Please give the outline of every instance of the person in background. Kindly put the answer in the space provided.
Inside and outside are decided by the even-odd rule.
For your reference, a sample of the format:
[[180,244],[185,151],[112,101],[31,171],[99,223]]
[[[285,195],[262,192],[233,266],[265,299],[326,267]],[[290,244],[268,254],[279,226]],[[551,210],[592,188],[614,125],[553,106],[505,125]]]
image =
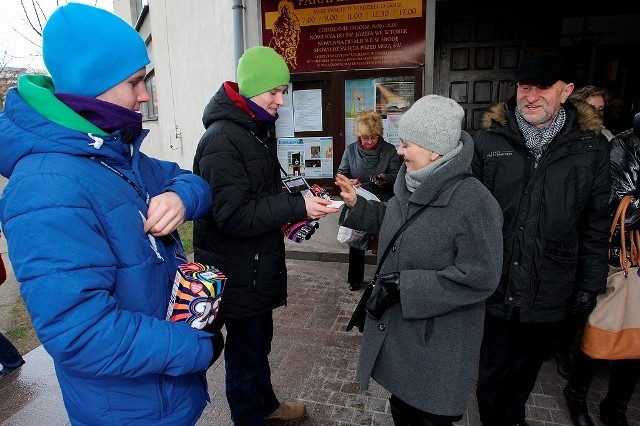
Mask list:
[[[602,119],[604,116],[604,112],[608,103],[611,101],[611,95],[604,89],[589,85],[581,88],[577,89],[571,94],[569,99],[574,100],[580,100],[586,102],[595,108]],[[613,139],[613,134],[603,125],[600,132],[609,140]]]
[[287,304],[287,276],[284,239],[282,228],[284,224],[317,219],[340,210],[326,206],[332,202],[316,196],[307,197],[284,192],[279,161],[276,152],[275,122],[290,80],[289,68],[283,59],[273,48],[258,46],[246,50],[238,62],[238,82],[225,81],[204,109],[203,122],[206,129],[198,144],[194,158],[193,171],[207,180],[211,186],[213,195],[211,209],[207,215],[194,223],[194,257],[196,262],[214,265],[225,273],[227,280],[220,308],[227,332],[225,353],[226,395],[234,425],[263,425],[266,420],[294,420],[305,415],[305,405],[298,401],[280,402],[273,391],[268,357],[273,336],[272,310]]
[[475,153],[472,165],[474,174],[486,185],[501,206],[504,217],[503,235],[504,247],[502,276],[498,288],[486,302],[486,313],[476,392],[481,422],[485,426],[525,425],[525,406],[544,360],[551,356],[551,342],[557,328],[568,315],[582,324],[595,305],[596,296],[605,289],[608,268],[607,257],[610,219],[608,205],[610,185],[608,142],[600,133],[602,122],[595,109],[583,102],[567,101],[575,86],[561,56],[545,53],[524,60],[515,73],[516,95],[508,101],[494,105],[483,115],[482,128],[474,135]]
[[[354,133],[357,138],[357,142],[347,145],[336,173],[346,176],[354,187],[361,187],[377,196],[381,201],[385,202],[390,199],[393,194],[393,186],[401,163],[394,146],[383,139],[383,127],[381,115],[372,110],[368,110],[359,113],[355,118],[354,125]],[[354,291],[360,289],[364,278],[365,252],[368,248],[349,246],[348,278],[349,290]],[[377,236],[373,237],[377,242]]]
[[[17,369],[25,363],[24,359],[16,348],[11,342],[11,341],[0,332],[0,365],[3,367],[0,370],[0,377],[2,377]],[[1,254],[0,256],[0,285],[6,281],[7,277],[6,269]],[[2,235],[2,233],[0,229],[0,239]]]
[[188,260],[176,229],[186,220],[195,219],[208,211],[211,191],[204,180],[174,163],[152,159],[139,150],[148,131],[143,130],[139,104],[150,100],[144,84],[145,68],[149,61],[144,41],[130,25],[107,10],[71,2],[53,11],[43,30],[43,58],[50,75],[20,75],[17,88],[9,89],[4,111],[0,116],[0,174],[10,179],[0,199],[0,217],[9,247],[9,255],[22,296],[38,338],[52,358],[70,423],[76,425],[134,424],[139,425],[195,425],[209,399],[205,373],[222,351],[223,335],[194,330],[186,323],[165,320],[177,267]]
[[[581,338],[576,334],[581,332],[582,328],[582,324],[574,324],[569,319],[565,319],[557,328],[552,341],[552,348],[557,370],[561,377],[568,379],[573,356],[579,344]],[[593,86],[589,85],[573,91],[569,98],[573,102],[583,101],[591,105],[598,113],[602,119],[605,108],[610,99],[610,95],[606,90]],[[613,136],[611,132],[602,125],[600,131],[609,141]],[[580,330],[575,330],[577,326]]]
[[0,377],[3,377],[14,371],[23,365],[25,361],[19,352],[7,337],[0,333],[0,365],[3,367],[0,371]]
[[624,99],[622,97],[616,96],[606,105],[603,118],[605,127],[610,130],[613,135],[615,135],[631,127],[631,118],[625,105]]
[[[632,128],[618,134],[611,141],[610,159],[611,163],[611,191],[610,208],[612,221],[621,198],[626,195],[633,195],[636,199],[629,205],[625,222],[626,230],[638,229],[640,225],[640,195],[638,185],[640,174],[640,113],[635,116]],[[610,362],[609,382],[606,396],[599,404],[601,422],[609,426],[625,426],[629,425],[626,415],[628,405],[640,376],[640,360],[616,360]],[[582,333],[580,333],[577,340],[576,350],[569,379],[564,391],[567,398],[567,403],[574,425],[579,426],[593,426],[594,424],[588,412],[586,397],[592,380],[603,361],[590,358],[580,350],[579,344]],[[615,262],[613,258],[609,260],[613,266],[620,266],[618,257]]]
[[[473,140],[461,127],[464,111],[454,100],[436,95],[428,95],[415,102],[400,120],[398,154],[404,158],[394,185],[394,195],[388,202],[368,201],[357,194],[350,179],[338,173],[336,181],[349,212],[344,226],[380,235],[379,259],[395,233],[411,215],[421,208],[427,206],[399,237],[383,263],[368,306],[356,378],[363,390],[368,388],[370,377],[391,392],[390,404],[394,425],[451,425],[463,417],[476,371],[484,316],[484,301],[495,289],[500,278],[502,245],[502,215],[498,204],[485,187],[468,173],[473,155]],[[371,304],[378,297],[381,304]]]

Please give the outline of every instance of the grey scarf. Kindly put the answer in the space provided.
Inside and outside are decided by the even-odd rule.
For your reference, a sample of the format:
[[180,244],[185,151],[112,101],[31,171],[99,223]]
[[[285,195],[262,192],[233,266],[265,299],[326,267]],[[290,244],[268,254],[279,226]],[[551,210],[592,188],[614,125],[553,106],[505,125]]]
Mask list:
[[405,181],[408,191],[413,193],[418,186],[426,181],[430,175],[431,175],[437,170],[444,166],[462,150],[463,145],[460,141],[455,148],[446,154],[440,159],[422,168],[405,174]]
[[534,156],[538,159],[543,155],[552,139],[558,134],[565,123],[566,119],[565,107],[561,106],[559,112],[556,116],[551,124],[542,128],[538,128],[527,122],[517,108],[515,112],[518,126],[522,133],[525,139],[527,147]]

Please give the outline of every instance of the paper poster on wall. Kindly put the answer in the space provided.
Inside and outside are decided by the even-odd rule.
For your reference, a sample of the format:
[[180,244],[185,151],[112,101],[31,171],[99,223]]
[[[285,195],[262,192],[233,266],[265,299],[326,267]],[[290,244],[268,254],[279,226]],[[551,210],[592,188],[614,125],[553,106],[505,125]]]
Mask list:
[[367,110],[375,110],[375,79],[353,79],[345,81],[345,118],[353,118],[360,112]]
[[278,118],[275,123],[276,129],[276,136],[280,138],[293,137],[295,136],[294,129],[293,103],[292,92],[292,84],[290,83],[287,91],[283,95],[284,105],[278,109]]
[[356,142],[358,138],[354,135],[355,119],[351,118],[345,118],[345,145]]
[[293,107],[281,106],[278,110],[278,118],[275,123],[276,131],[276,136],[281,138],[288,137],[295,137],[294,128]]
[[381,114],[398,113],[402,113],[409,109],[413,102],[414,96],[414,80],[413,76],[407,76],[403,77],[382,77],[376,79],[376,110]]
[[291,82],[290,84],[289,82],[288,89],[284,94],[284,106],[293,107],[293,86]]
[[278,158],[282,166],[290,176],[303,176],[311,178],[318,178],[333,177],[333,137],[308,137],[304,138],[278,138]]
[[322,131],[322,89],[310,89],[308,90],[298,90],[293,92],[294,122],[294,126],[295,132],[299,132]]
[[309,137],[304,139],[303,137],[305,149],[305,176],[314,178],[333,177],[333,137]]
[[383,126],[384,132],[383,136],[385,140],[393,145],[397,148],[400,142],[398,134],[398,127],[402,114],[388,114],[386,119],[383,120]]
[[304,174],[304,146],[302,138],[278,138],[277,147],[277,156],[280,163],[289,176],[299,176]]

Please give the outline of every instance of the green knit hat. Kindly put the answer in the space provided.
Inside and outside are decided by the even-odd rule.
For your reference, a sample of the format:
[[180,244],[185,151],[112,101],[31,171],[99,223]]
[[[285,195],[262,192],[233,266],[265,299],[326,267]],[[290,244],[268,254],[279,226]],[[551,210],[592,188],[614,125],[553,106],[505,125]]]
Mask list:
[[249,98],[266,92],[281,86],[285,86],[289,84],[290,80],[290,75],[288,67],[283,58],[273,48],[262,46],[258,46],[247,49],[238,61],[237,75],[240,95]]

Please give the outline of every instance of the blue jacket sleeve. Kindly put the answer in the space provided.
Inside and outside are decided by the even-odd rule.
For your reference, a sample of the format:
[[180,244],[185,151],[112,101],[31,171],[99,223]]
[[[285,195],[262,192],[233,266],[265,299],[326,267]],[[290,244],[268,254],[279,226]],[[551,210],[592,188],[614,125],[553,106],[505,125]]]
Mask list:
[[144,156],[144,161],[148,162],[152,171],[153,179],[156,180],[155,185],[159,189],[158,193],[162,193],[170,191],[174,192],[179,196],[186,208],[186,220],[195,220],[205,215],[210,207],[211,203],[211,189],[208,183],[202,178],[187,170],[181,169],[177,163],[159,160]]

